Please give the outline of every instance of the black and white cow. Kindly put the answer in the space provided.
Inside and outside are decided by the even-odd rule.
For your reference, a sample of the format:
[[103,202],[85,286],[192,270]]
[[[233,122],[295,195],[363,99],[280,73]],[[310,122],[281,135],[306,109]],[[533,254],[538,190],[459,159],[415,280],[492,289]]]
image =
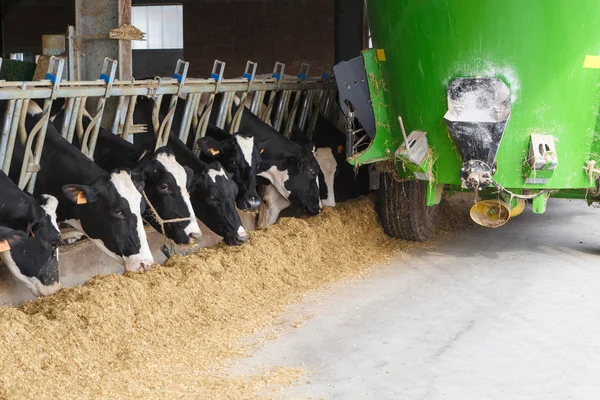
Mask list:
[[0,170],[0,230],[0,259],[13,275],[26,286],[37,296],[43,296],[51,294],[59,290],[58,247],[61,242],[60,232],[57,225],[56,218],[57,199],[49,195],[41,195],[39,201],[32,196],[24,192]]
[[[259,149],[260,143],[256,143],[254,136],[246,132],[238,132],[232,135],[214,125],[209,123],[205,136],[198,142],[200,151],[199,155],[202,161],[209,163],[215,161],[220,162],[238,186],[238,195],[236,199],[236,207],[243,211],[256,211],[261,203],[256,190],[256,176],[261,160]],[[187,100],[179,99],[172,119],[172,130],[176,135],[180,129]],[[164,116],[168,113],[170,100],[166,95],[161,104],[161,111]],[[190,128],[188,136],[187,147],[193,150],[194,144],[195,132]]]
[[201,160],[206,162],[219,161],[237,184],[239,191],[236,201],[237,208],[244,211],[253,211],[258,210],[260,203],[260,199],[257,192],[257,174],[261,161],[259,145],[257,144],[253,135],[248,133],[238,132],[232,135],[220,129],[214,125],[209,124],[205,137],[201,138],[198,142]]
[[[201,238],[201,234],[194,211],[191,205],[187,188],[188,174],[193,172],[187,170],[177,162],[172,151],[166,147],[160,148],[156,151],[142,152],[126,140],[100,127],[94,154],[94,162],[106,171],[117,169],[129,169],[144,181],[144,191],[159,217],[164,221],[187,218],[188,221],[164,223],[164,234],[178,244],[190,244]],[[162,233],[160,224],[148,206],[143,217],[158,231]],[[86,112],[82,117],[83,128],[87,130],[92,118]],[[64,114],[60,113],[55,116],[54,124],[59,130],[62,125]],[[80,148],[76,135],[73,143]]]
[[[34,195],[51,194],[59,200],[57,211],[57,219],[67,223],[90,238],[94,244],[111,257],[124,265],[126,271],[138,271],[150,268],[154,261],[148,244],[141,215],[145,208],[141,193],[145,184],[140,177],[125,170],[121,170],[108,173],[95,164],[62,137],[51,122],[49,122],[34,193]],[[20,141],[16,141],[10,175],[14,181],[18,178],[24,154]],[[28,132],[41,120],[42,109],[32,101],[29,105],[25,126]]]
[[[269,181],[279,193],[293,204],[303,208],[309,215],[316,215],[320,213],[322,206],[319,193],[318,178],[320,167],[314,156],[314,146],[309,142],[302,144],[297,143],[285,137],[244,107],[238,130],[251,133],[260,144],[261,164],[258,171],[259,176]],[[234,106],[233,113],[237,111]]]
[[[188,176],[188,189],[191,196],[191,203],[197,217],[210,229],[218,235],[224,238],[225,242],[230,245],[240,245],[248,241],[248,235],[241,223],[240,217],[236,209],[235,202],[238,192],[238,188],[235,182],[230,178],[221,164],[217,160],[209,163],[204,162],[194,155],[192,151],[175,135],[171,133],[167,145],[173,152],[177,161],[182,165],[188,167],[194,172],[193,176]],[[151,113],[154,102],[150,98],[139,97],[133,117],[136,124],[148,124],[148,133],[134,134],[134,145],[140,149],[153,149],[155,145],[155,138],[151,121]]]
[[[320,196],[323,206],[335,207],[337,201],[343,201],[369,193],[369,178],[367,165],[356,169],[346,161],[346,136],[319,114],[313,137],[310,141],[297,126],[293,127],[291,139],[298,143],[312,143],[316,146],[315,157],[320,166],[319,183]],[[271,186],[262,188],[263,203],[259,211],[257,226],[262,227],[275,223],[279,216],[295,216],[302,214],[301,210],[290,210],[282,214],[282,211],[288,209],[292,204],[282,196]]]

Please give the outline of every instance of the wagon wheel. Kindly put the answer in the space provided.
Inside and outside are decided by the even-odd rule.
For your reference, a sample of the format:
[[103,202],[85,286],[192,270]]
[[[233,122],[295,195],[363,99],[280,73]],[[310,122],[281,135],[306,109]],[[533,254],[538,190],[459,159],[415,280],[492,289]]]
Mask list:
[[380,180],[380,198],[381,218],[384,231],[387,235],[396,238],[421,242],[429,240],[436,230],[441,220],[442,210],[441,203],[433,206],[426,206],[426,200],[427,182],[415,180],[398,180],[390,173],[382,173]]

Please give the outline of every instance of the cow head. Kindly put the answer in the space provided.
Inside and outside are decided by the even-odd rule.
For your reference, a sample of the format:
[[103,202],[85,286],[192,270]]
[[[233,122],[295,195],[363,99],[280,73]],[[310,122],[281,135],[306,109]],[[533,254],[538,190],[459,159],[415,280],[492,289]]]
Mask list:
[[[201,238],[201,234],[190,199],[190,195],[187,189],[187,177],[188,173],[185,168],[177,162],[171,150],[166,147],[161,147],[155,153],[151,153],[144,157],[138,166],[132,171],[132,175],[145,183],[144,192],[155,211],[163,221],[188,218],[189,220],[178,222],[168,222],[164,224],[164,232],[166,236],[179,244],[190,244]],[[156,230],[162,233],[162,229],[152,210],[147,205],[144,217]]]
[[198,144],[203,159],[219,161],[223,166],[232,176],[233,181],[238,185],[238,194],[236,200],[236,204],[239,209],[246,211],[256,211],[260,205],[260,201],[256,188],[256,174],[261,161],[259,149],[255,143],[255,139],[252,134],[238,133],[219,140],[208,136],[199,139]]
[[70,200],[77,205],[79,220],[66,220],[69,224],[87,235],[105,253],[124,265],[126,271],[138,271],[150,268],[154,261],[149,248],[141,216],[146,209],[140,192],[144,189],[144,182],[137,176],[123,170],[111,173],[99,178],[90,185],[66,185],[62,187],[63,194]]
[[309,214],[314,215],[320,213],[322,206],[319,185],[319,176],[322,172],[315,156],[315,148],[313,144],[296,125],[294,126],[291,139],[297,146],[294,157],[288,161],[288,170],[289,178],[285,185],[290,192],[289,197],[290,203],[303,207]]
[[1,222],[6,227],[0,228],[0,258],[14,276],[28,287],[35,296],[44,296],[52,294],[59,290],[58,247],[61,242],[60,232],[56,220],[56,210],[58,202],[54,196],[42,195],[41,203],[34,202],[29,213],[31,220],[26,224],[21,221]]
[[207,227],[217,234],[223,237],[225,242],[230,245],[240,245],[248,241],[248,235],[243,227],[235,206],[235,202],[238,192],[237,184],[229,177],[219,162],[213,162],[209,164],[202,163],[203,167],[201,171],[196,170],[194,175],[190,177],[189,189],[191,196],[191,202],[198,218],[207,225]]

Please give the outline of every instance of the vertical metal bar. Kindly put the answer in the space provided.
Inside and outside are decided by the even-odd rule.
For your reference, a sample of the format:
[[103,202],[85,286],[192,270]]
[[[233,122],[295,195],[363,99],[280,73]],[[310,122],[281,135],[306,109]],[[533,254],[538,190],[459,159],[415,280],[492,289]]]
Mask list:
[[[34,165],[39,165],[41,158],[45,140],[51,109],[52,104],[53,100],[49,99],[44,102],[44,112],[45,120],[43,125],[36,139],[34,154],[33,153],[34,161]],[[34,193],[34,190],[37,177],[37,171],[33,171],[27,188],[28,193]]]
[[279,132],[283,121],[283,117],[284,111],[288,104],[290,95],[290,90],[283,90],[279,103],[277,106],[275,118],[273,126]]
[[112,133],[117,134],[121,125],[121,119],[122,109],[124,104],[125,98],[125,96],[119,96],[118,101],[117,108],[115,112],[115,115],[111,129]]
[[8,142],[6,146],[6,150],[4,158],[4,162],[2,166],[2,170],[8,175],[10,168],[12,160],[13,151],[16,139],[22,108],[23,103],[23,99],[16,100],[16,102],[11,125],[8,138]]
[[67,31],[68,53],[68,79],[71,81],[77,81],[75,62],[76,64],[75,49],[75,30],[74,26],[68,26]]
[[256,115],[259,115],[261,106],[266,92],[264,91],[255,91],[254,93],[253,91],[253,96],[250,109],[251,112]]
[[194,101],[192,109],[192,130],[195,132],[198,126],[199,122],[199,106],[203,93],[197,93],[195,97],[194,96]]
[[129,133],[133,120],[133,114],[135,109],[135,105],[137,100],[137,95],[132,95],[129,100],[125,123],[123,129],[121,136],[122,137],[128,140],[129,140]]
[[62,123],[61,133],[62,137],[66,139],[68,135],[68,133],[72,111],[74,106],[75,98],[68,98],[66,104],[63,114],[63,125]]
[[15,100],[9,100],[6,107],[0,140],[0,165],[3,165],[4,159],[6,154],[6,150],[9,139],[9,133],[11,129],[11,125],[15,108]]
[[192,109],[192,122],[191,129],[195,132],[199,123],[199,117],[198,112],[199,104],[201,100],[203,93],[197,93],[195,97],[194,96],[194,101]]
[[25,126],[25,121],[30,100],[31,99],[24,99],[22,112],[19,120],[19,124],[18,133],[19,139],[22,145],[25,146],[28,137]]
[[313,133],[314,135],[317,120],[321,112],[321,110],[327,98],[328,90],[320,89],[318,95],[319,95],[319,99],[317,103],[314,107],[313,113],[310,120],[309,125],[307,129],[307,134],[310,139],[312,139]]
[[200,94],[196,93],[191,93],[188,97],[186,103],[182,120],[179,133],[179,138],[186,144],[189,134],[189,132],[192,120],[194,105],[196,102],[196,97]]
[[68,129],[66,139],[70,143],[72,143],[75,130],[79,119],[80,109],[82,102],[82,98],[78,97],[74,99],[73,111],[70,116],[69,120],[65,120],[64,123],[68,125]]
[[197,154],[198,148],[198,140],[205,136],[214,103],[215,92],[209,95],[208,101],[202,116],[200,119],[199,124],[195,133],[193,148],[193,152]]
[[299,119],[299,128],[303,131],[305,131],[305,127],[309,111],[311,109],[313,97],[315,93],[315,91],[314,90],[310,90],[305,93],[305,97],[301,111]]
[[[167,144],[171,129],[174,112],[173,110],[175,109],[178,101],[178,94],[173,94],[170,101],[169,110],[167,116],[166,124],[163,133],[162,137],[157,139],[157,143],[156,144],[158,148]],[[160,138],[160,143],[158,140]]]
[[155,139],[158,139],[158,137],[160,126],[160,109],[163,97],[163,95],[158,95],[155,100],[153,105],[152,114],[152,126],[154,131]]
[[292,106],[292,110],[290,112],[288,116],[287,123],[284,131],[284,135],[287,137],[291,137],[292,128],[294,124],[296,115],[300,104],[300,100],[302,96],[302,91],[296,91],[295,93],[295,97],[294,102]]
[[77,113],[76,128],[76,132],[80,143],[82,143],[84,134],[84,130],[82,120],[84,113],[87,97],[82,97],[80,101],[79,108]]
[[93,120],[94,124],[88,143],[88,157],[92,160],[95,153],[95,149],[99,132],[101,122],[105,107],[106,99],[100,98],[98,102],[97,109],[97,113]]
[[224,128],[225,123],[227,115],[227,106],[231,97],[232,100],[232,93],[225,92],[223,97],[219,106],[217,117],[216,126],[222,129]]

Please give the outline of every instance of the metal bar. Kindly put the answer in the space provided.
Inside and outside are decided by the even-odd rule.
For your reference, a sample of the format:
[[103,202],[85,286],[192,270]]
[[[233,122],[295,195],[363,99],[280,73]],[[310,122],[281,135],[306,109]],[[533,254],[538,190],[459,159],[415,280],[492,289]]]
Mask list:
[[129,100],[127,112],[122,134],[121,137],[125,138],[125,139],[129,140],[129,133],[133,120],[133,114],[135,109],[135,105],[137,100],[137,96],[131,96]]
[[27,116],[27,112],[30,100],[29,99],[25,99],[24,101],[23,99],[23,107],[19,121],[19,125],[18,132],[19,140],[24,147],[26,143],[28,138],[27,132],[25,126],[25,120]]
[[101,97],[98,102],[97,109],[97,113],[92,122],[93,129],[90,136],[88,144],[88,157],[93,160],[96,145],[100,127],[101,120],[104,113],[104,111],[106,100]]
[[[34,166],[38,166],[40,162],[42,154],[47,130],[48,124],[50,117],[51,108],[53,100],[49,99],[44,102],[44,111],[42,119],[44,122],[39,132],[37,139],[35,143],[35,147],[33,155],[34,160],[33,161]],[[27,188],[28,193],[34,193],[34,190],[38,171],[36,170],[31,172],[31,176],[28,183]]]
[[84,130],[82,120],[87,100],[87,97],[82,97],[80,101],[79,108],[77,113],[76,126],[76,132],[78,137],[79,143],[82,143],[84,134]]
[[284,133],[286,137],[290,137],[291,135],[292,129],[297,112],[298,109],[300,105],[300,100],[302,96],[302,92],[298,91],[299,92],[295,92],[295,97],[293,105],[291,110],[288,116],[286,127]]
[[74,99],[73,111],[68,121],[65,118],[64,124],[68,125],[68,129],[66,139],[70,143],[72,143],[74,134],[76,129],[82,102],[81,98],[78,97]]
[[231,109],[231,104],[233,100],[233,95],[236,93],[229,92],[224,95],[220,104],[217,117],[216,126],[222,129],[224,129],[228,111]]
[[160,119],[160,109],[163,97],[164,96],[160,95],[158,96],[157,96],[154,102],[152,112],[152,124],[155,137],[155,139],[157,139],[159,134],[160,124],[161,126]]
[[305,127],[309,111],[310,111],[312,104],[313,97],[315,93],[314,91],[308,91],[305,93],[305,97],[299,118],[299,122],[298,123],[300,130],[305,131]]
[[312,116],[310,120],[309,125],[306,132],[309,138],[312,139],[313,133],[314,135],[317,120],[321,112],[322,107],[326,100],[328,92],[321,90],[319,92],[319,98],[317,103],[314,107]]
[[207,129],[214,102],[215,95],[214,93],[209,95],[208,101],[202,116],[199,123],[198,127],[195,133],[193,148],[193,152],[197,154],[198,148],[198,140],[203,137],[204,137]]
[[185,144],[187,141],[194,111],[193,110],[194,105],[196,102],[196,98],[199,94],[191,94],[191,96],[188,96],[186,103],[179,132],[179,137]]
[[65,106],[63,116],[63,122],[61,130],[61,133],[62,137],[66,139],[68,135],[68,131],[70,126],[70,120],[74,105],[75,101],[75,98],[68,98],[66,103]]
[[199,114],[198,116],[199,109],[199,105],[202,97],[202,93],[196,93],[194,97],[195,100],[192,109],[192,130],[195,132],[198,126],[199,122]]
[[165,119],[166,124],[160,129],[163,129],[162,136],[159,136],[156,144],[157,148],[166,145],[170,134],[172,123],[173,117],[176,107],[178,100],[178,95],[172,95],[170,101],[169,110]]
[[259,115],[260,112],[263,104],[264,97],[266,93],[263,91],[255,91],[257,92],[253,92],[253,96],[250,109],[251,112],[256,115]]
[[13,151],[17,135],[17,132],[23,104],[23,100],[17,100],[16,102],[12,119],[11,128],[9,132],[8,141],[6,147],[6,152],[4,158],[4,162],[2,166],[2,169],[8,176],[12,160]]
[[68,79],[71,81],[77,81],[76,72],[75,74],[76,69],[75,62],[76,62],[75,55],[75,30],[74,26],[68,26],[67,31],[68,55]]
[[11,129],[11,125],[13,120],[13,116],[15,107],[15,100],[10,100],[6,107],[0,140],[0,165],[3,165],[4,159],[6,154],[6,150],[9,139],[9,133]]
[[273,124],[273,128],[280,132],[283,121],[283,117],[284,111],[287,107],[291,93],[292,92],[288,90],[283,90],[280,100],[277,106],[274,123]]
[[[0,100],[8,100],[24,98],[46,99],[52,97],[53,87],[48,80],[37,82],[4,82],[0,91]],[[158,89],[151,85],[154,81],[136,81],[133,85],[128,81],[126,85],[119,81],[115,81],[111,90],[111,96],[124,96],[139,95],[152,97],[157,95],[176,94],[179,90],[179,85],[164,83]],[[189,79],[181,89],[182,94],[195,93],[216,93],[243,92],[248,89],[248,83],[240,80],[223,80],[218,87],[213,81]],[[100,97],[105,95],[106,85],[102,80],[97,81],[77,82],[63,82],[60,87],[56,88],[54,93],[56,98],[82,97]],[[326,88],[335,89],[335,83],[316,81],[307,81],[303,83],[286,81],[270,82],[255,80],[250,84],[250,91],[296,90],[305,89],[315,89]],[[27,85],[26,90],[15,84]]]
[[115,113],[115,115],[111,129],[111,133],[117,134],[121,125],[121,122],[122,108],[124,104],[125,98],[124,96],[119,96],[117,106]]

